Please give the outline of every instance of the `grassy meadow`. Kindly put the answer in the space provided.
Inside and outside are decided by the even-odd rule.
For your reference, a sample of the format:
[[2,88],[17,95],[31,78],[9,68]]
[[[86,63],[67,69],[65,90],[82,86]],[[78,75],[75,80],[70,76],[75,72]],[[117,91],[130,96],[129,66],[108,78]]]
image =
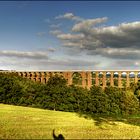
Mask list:
[[57,135],[61,133],[65,138],[66,139],[140,139],[140,117],[123,118],[119,119],[107,118],[101,117],[86,118],[75,113],[56,111],[46,110],[34,108],[17,106],[0,104],[0,139],[53,139],[52,132],[53,129],[55,129],[55,134]]

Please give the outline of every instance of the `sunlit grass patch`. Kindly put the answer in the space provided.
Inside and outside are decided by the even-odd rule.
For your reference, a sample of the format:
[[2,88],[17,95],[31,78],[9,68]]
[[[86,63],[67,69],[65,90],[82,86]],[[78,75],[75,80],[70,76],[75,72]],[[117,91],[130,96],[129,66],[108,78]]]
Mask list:
[[75,113],[56,111],[46,110],[34,108],[25,107],[9,105],[0,104],[0,139],[53,139],[52,132],[54,128],[57,135],[61,133],[66,139],[89,139],[93,138],[98,139],[116,139],[114,138],[121,139],[129,139],[133,138],[136,139],[140,138],[140,127],[137,125],[129,124],[128,120],[135,121],[136,118],[137,120],[137,124],[140,118],[140,117],[133,117],[125,120],[124,118],[118,120],[107,118],[102,117],[98,118],[101,119],[101,123],[99,123],[99,120],[92,118],[87,118],[81,117],[77,114]]

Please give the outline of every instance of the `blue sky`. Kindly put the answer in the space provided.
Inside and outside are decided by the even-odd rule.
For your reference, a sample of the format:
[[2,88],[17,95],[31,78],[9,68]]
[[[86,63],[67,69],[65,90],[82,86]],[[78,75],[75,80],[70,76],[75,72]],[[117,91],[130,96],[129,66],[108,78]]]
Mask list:
[[55,2],[53,1],[13,1],[9,2],[0,1],[0,65],[0,69],[17,70],[73,70],[106,69],[140,69],[140,38],[139,40],[140,32],[140,1],[105,1],[101,2],[95,1],[66,1],[68,2],[60,1]]

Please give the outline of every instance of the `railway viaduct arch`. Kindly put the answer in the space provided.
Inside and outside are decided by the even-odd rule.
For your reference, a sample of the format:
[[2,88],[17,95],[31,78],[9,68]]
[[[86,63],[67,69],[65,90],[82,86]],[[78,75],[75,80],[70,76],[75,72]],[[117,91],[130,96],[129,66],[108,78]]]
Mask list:
[[76,71],[72,70],[74,71],[3,71],[1,72],[8,73],[6,72],[16,73],[16,74],[25,78],[31,79],[31,80],[43,83],[46,83],[50,77],[57,74],[63,76],[67,81],[68,85],[77,84],[75,85],[81,86],[85,88],[89,88],[93,85],[98,86],[102,86],[100,87],[104,88],[108,86],[123,88],[124,87],[129,87],[132,82],[137,83],[139,80],[140,82],[140,71],[136,70],[135,71],[133,70],[115,70],[110,70],[104,71],[106,70],[87,71]]

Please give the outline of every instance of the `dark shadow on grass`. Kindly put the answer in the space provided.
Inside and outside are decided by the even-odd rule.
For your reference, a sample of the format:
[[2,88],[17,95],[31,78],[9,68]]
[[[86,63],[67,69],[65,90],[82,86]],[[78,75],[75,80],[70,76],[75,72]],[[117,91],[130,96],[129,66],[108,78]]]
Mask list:
[[117,122],[121,122],[127,124],[138,126],[140,126],[140,115],[134,115],[136,116],[132,115],[134,116],[130,115],[126,116],[127,115],[123,116],[109,115],[94,114],[90,115],[92,114],[78,113],[77,113],[79,117],[84,117],[86,119],[92,119],[96,122],[94,122],[95,125],[100,127],[101,126],[103,125],[101,124],[105,124],[103,123],[110,125],[117,125]]
[[64,136],[61,134],[60,133],[57,137],[55,134],[55,129],[53,129],[53,134],[52,132],[53,138],[55,140],[65,140]]

